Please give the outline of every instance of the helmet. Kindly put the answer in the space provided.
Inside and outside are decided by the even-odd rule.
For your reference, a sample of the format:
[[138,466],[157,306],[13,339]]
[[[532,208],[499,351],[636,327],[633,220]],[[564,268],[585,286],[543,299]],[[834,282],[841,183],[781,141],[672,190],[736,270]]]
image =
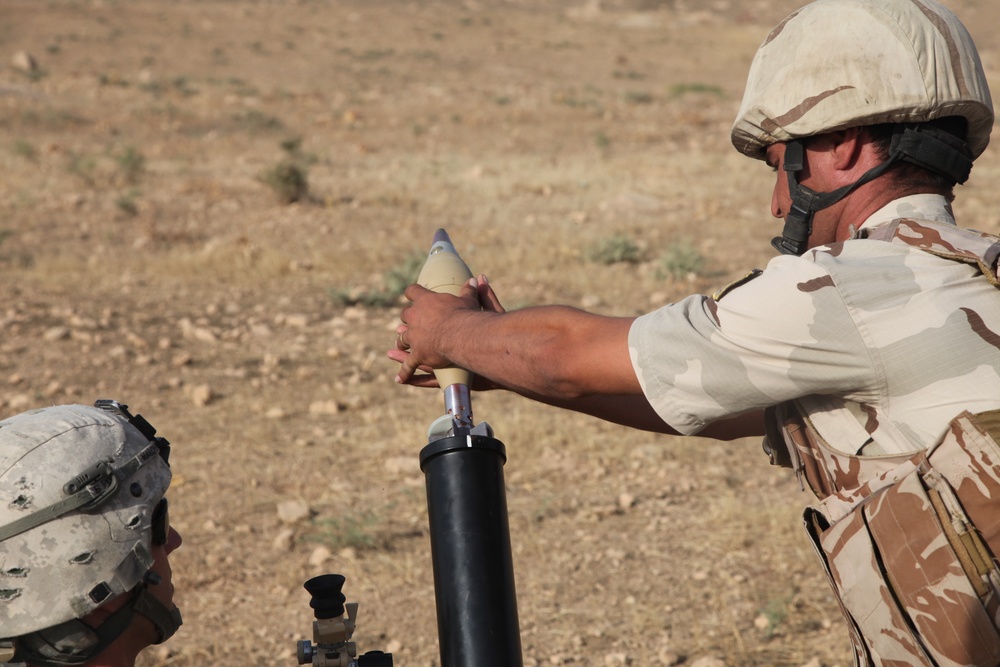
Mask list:
[[884,123],[919,123],[953,115],[967,119],[967,139],[973,160],[987,147],[994,117],[990,93],[977,50],[965,27],[952,12],[933,0],[818,0],[793,13],[772,30],[759,48],[752,62],[742,103],[731,131],[732,144],[742,153],[761,160],[767,146],[830,131]]
[[[884,174],[895,162],[908,162],[944,177],[948,183],[965,183],[975,160],[987,147],[994,117],[992,102],[978,53],[967,31],[954,14],[933,0],[817,0],[786,18],[769,34],[754,56],[741,106],[731,132],[731,140],[739,152],[762,159],[768,146],[781,142],[787,144],[782,168],[787,172],[791,202],[782,235],[771,242],[780,253],[799,255],[807,249],[814,213],[838,202],[860,186]],[[819,193],[800,184],[799,175],[805,168],[804,138],[841,129],[884,124],[893,126],[888,158],[851,183],[831,192]],[[944,124],[952,125],[957,118],[965,131],[958,136]]]
[[172,478],[168,463],[169,445],[140,415],[131,415],[123,404],[102,399],[93,406],[65,405],[26,412],[0,422],[0,637],[17,638],[72,622],[124,593],[141,587],[153,563],[152,553],[154,514]]

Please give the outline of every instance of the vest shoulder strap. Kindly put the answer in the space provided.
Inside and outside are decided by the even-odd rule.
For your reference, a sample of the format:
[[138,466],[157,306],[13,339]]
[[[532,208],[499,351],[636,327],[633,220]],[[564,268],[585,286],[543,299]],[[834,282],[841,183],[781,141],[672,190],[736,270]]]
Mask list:
[[998,259],[1000,259],[1000,237],[995,235],[959,227],[955,225],[941,222],[900,218],[867,231],[867,238],[914,247],[939,257],[975,265],[993,286],[1000,287],[1000,271],[998,271]]

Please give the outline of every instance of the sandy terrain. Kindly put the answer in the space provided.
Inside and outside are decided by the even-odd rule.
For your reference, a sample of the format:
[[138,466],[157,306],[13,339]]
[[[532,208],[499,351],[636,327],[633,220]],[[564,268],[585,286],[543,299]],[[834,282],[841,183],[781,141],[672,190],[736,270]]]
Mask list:
[[[767,261],[779,226],[768,214],[772,173],[733,151],[727,137],[753,51],[772,25],[797,5],[797,0],[464,2],[207,0],[203,2],[3,0],[0,13],[0,407],[7,414],[49,404],[117,398],[141,413],[175,444],[172,519],[185,541],[171,559],[186,624],[173,640],[147,653],[142,665],[293,665],[296,640],[312,636],[303,580],[326,571],[344,573],[348,598],[360,602],[358,646],[394,652],[397,666],[428,667],[439,663],[423,479],[416,460],[428,425],[443,409],[438,392],[397,387],[386,351],[400,310],[393,292],[428,247],[435,228],[445,227],[473,269],[487,274],[508,308],[558,301],[613,315],[636,315],[694,292],[711,292]],[[493,393],[476,398],[476,417],[490,421],[509,452],[506,474],[525,665],[848,666],[847,631],[799,526],[799,508],[809,500],[790,473],[770,468],[756,441],[729,443],[650,436]],[[1000,232],[1000,151],[984,155],[955,205],[960,221],[980,229]],[[991,0],[954,1],[979,42],[996,91],[1000,70],[1000,7]],[[295,174],[306,176],[309,191],[292,204],[280,199],[274,182],[291,183]]]

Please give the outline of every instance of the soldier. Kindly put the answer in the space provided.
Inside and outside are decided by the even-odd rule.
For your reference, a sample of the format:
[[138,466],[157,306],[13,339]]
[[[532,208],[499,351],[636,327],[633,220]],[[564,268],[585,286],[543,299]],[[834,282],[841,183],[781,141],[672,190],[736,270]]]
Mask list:
[[181,544],[181,537],[169,524],[165,493],[170,482],[169,445],[146,420],[115,401],[100,400],[94,406],[66,405],[25,412],[0,422],[0,638],[0,661],[36,666],[87,665],[94,667],[130,667],[145,647],[168,640],[182,623],[174,602],[168,555]]
[[696,295],[637,318],[605,317],[555,305],[505,313],[484,277],[471,281],[457,298],[410,286],[390,358],[400,363],[397,382],[433,387],[433,377],[416,372],[452,364],[475,372],[487,387],[507,388],[534,399],[646,430],[729,439],[762,434],[773,463],[792,466],[820,501],[805,512],[805,523],[846,614],[858,665],[1000,665],[1000,580],[995,557],[1000,554],[1000,446],[1000,359],[1000,279],[997,274],[1000,239],[957,227],[952,210],[953,186],[967,181],[973,161],[986,149],[995,114],[974,41],[954,14],[933,0],[818,0],[790,15],[767,36],[755,55],[731,137],[738,151],[766,162],[777,173],[770,212],[785,221],[782,235],[772,243],[782,255],[710,298]]

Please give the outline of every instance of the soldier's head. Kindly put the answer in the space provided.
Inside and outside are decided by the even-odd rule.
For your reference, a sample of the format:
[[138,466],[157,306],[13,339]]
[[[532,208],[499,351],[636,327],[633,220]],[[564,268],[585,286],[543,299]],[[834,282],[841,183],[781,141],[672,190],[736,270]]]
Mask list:
[[[973,162],[987,146],[994,119],[992,101],[978,53],[966,28],[951,11],[932,0],[818,0],[793,13],[772,30],[759,48],[751,66],[742,103],[731,132],[732,144],[744,155],[773,162],[771,153],[780,152],[791,204],[781,216],[786,218],[785,235],[774,243],[779,251],[798,255],[805,250],[812,214],[836,203],[865,184],[881,177],[885,183],[910,184],[910,191],[949,194],[953,184],[966,182]],[[861,133],[861,140],[872,145],[880,159],[875,168],[835,191],[816,191],[800,184],[809,170],[808,149],[838,132]]]
[[87,664],[106,652],[126,655],[131,662],[142,648],[169,638],[182,622],[174,601],[167,555],[180,544],[180,537],[169,525],[165,493],[170,482],[169,445],[141,416],[129,414],[127,407],[112,401],[98,401],[95,406],[65,405],[26,412],[0,422],[0,655],[0,660],[41,666]]

